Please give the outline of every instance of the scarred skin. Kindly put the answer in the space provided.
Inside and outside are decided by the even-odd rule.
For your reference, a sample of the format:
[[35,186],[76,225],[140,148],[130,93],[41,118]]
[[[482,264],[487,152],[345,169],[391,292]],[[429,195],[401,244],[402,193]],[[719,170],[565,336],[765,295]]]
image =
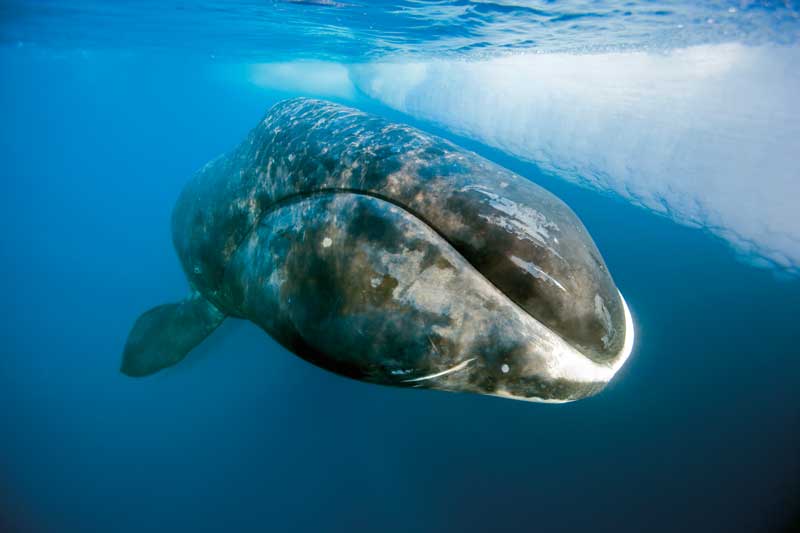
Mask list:
[[184,189],[173,214],[173,240],[192,289],[221,314],[252,320],[294,353],[315,364],[350,377],[380,384],[473,392],[540,401],[569,401],[599,392],[628,355],[633,334],[622,299],[592,239],[574,213],[557,198],[530,181],[440,138],[330,102],[300,98],[278,103],[235,151],[206,165]]

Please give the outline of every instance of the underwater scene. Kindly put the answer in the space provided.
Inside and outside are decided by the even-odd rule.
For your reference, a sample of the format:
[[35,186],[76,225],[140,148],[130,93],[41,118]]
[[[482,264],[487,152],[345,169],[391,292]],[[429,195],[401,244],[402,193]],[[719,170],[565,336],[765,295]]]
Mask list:
[[800,530],[800,5],[792,0],[649,1],[529,0],[296,0],[178,1],[0,0],[0,282],[5,305],[0,333],[0,532],[578,532],[780,532]]

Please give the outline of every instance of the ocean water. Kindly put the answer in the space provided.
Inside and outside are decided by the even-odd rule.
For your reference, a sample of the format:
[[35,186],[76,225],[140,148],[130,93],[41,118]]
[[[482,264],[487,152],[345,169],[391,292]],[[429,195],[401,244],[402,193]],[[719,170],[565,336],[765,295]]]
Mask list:
[[[277,531],[790,531],[800,525],[800,209],[799,7],[795,2],[343,2],[143,2],[133,3],[10,1],[0,2],[0,284],[4,305],[0,343],[0,532]],[[298,94],[329,98],[441,135],[533,180],[563,199],[587,226],[631,308],[638,333],[633,355],[604,392],[594,397],[565,405],[533,404],[483,396],[381,387],[342,378],[301,361],[248,321],[228,320],[182,363],[147,379],[131,379],[118,372],[122,348],[135,317],[153,305],[182,298],[188,289],[170,239],[170,212],[185,182],[207,161],[237,145],[273,103]]]

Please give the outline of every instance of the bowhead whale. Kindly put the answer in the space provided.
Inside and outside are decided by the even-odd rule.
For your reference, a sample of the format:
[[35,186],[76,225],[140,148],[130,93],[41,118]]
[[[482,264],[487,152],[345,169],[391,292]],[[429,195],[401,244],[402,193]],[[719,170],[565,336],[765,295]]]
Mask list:
[[178,362],[228,317],[244,318],[257,324],[289,350],[316,365],[348,377],[386,385],[472,392],[532,401],[565,402],[595,394],[605,386],[631,353],[634,335],[630,313],[591,237],[575,214],[558,198],[531,182],[441,138],[337,104],[298,97],[275,105],[236,150],[207,164],[190,181],[179,198],[172,217],[173,241],[192,291],[184,301],[158,306],[138,317],[125,346],[121,371],[131,376],[146,376]]

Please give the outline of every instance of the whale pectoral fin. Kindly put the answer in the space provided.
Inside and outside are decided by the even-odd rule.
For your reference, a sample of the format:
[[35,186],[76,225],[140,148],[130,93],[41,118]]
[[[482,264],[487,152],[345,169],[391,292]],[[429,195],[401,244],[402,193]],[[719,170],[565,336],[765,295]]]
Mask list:
[[179,302],[161,305],[142,314],[136,321],[129,335],[124,349],[121,370],[124,374],[134,377],[141,377],[150,375],[177,363],[219,326],[226,316],[211,303],[197,293]]

